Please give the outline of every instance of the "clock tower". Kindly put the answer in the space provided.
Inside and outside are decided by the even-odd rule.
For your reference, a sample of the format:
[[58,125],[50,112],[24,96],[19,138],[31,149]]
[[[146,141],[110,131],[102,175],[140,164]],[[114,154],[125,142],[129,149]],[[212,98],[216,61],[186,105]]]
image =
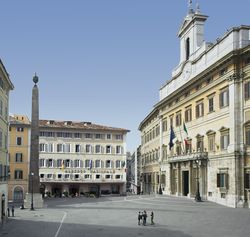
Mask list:
[[195,12],[192,7],[192,2],[193,1],[189,0],[189,4],[187,16],[185,17],[183,22],[178,33],[178,37],[180,38],[180,64],[184,63],[185,61],[189,60],[190,56],[202,46],[204,39],[204,23],[208,17],[208,16],[201,14],[200,9],[198,4],[197,4]]

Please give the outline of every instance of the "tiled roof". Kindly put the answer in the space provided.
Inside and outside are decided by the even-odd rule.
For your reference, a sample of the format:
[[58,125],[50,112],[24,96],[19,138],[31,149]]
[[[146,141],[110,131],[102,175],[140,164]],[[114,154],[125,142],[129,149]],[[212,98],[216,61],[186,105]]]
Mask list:
[[52,128],[71,129],[90,130],[96,130],[111,131],[115,131],[125,133],[129,132],[129,130],[121,128],[118,128],[100,125],[91,123],[92,122],[85,122],[67,121],[48,120],[40,120],[39,123],[40,128]]

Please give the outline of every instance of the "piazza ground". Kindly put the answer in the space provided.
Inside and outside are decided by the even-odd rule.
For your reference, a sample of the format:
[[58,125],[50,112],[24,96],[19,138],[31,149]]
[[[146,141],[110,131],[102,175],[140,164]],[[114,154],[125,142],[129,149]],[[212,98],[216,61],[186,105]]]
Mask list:
[[[5,236],[18,237],[22,236],[43,237],[110,237],[125,237],[139,236],[152,237],[157,236],[180,237],[209,237],[213,236],[228,237],[241,237],[249,236],[250,230],[250,214],[249,209],[235,209],[226,207],[210,202],[201,202],[197,203],[190,199],[186,198],[163,196],[157,196],[153,195],[149,196],[145,195],[141,196],[113,197],[89,198],[82,197],[78,198],[52,198],[45,201],[45,208],[32,211],[27,209],[23,210],[16,208],[14,218],[10,217],[8,221],[0,229],[0,236]],[[137,221],[137,217],[138,211],[147,210],[148,216],[152,210],[155,214],[155,225],[150,225],[150,217],[147,217],[147,226],[138,226]]]

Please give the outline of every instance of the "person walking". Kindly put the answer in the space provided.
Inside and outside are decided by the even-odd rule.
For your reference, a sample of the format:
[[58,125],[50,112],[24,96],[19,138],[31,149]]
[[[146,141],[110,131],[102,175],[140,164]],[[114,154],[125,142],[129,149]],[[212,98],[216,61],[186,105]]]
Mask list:
[[12,217],[14,217],[14,205],[12,205],[12,210],[11,208],[12,213]]
[[151,215],[151,225],[154,225],[154,214],[152,210]]
[[138,217],[138,225],[142,224],[141,223],[142,215],[140,211],[139,210]]
[[145,227],[146,224],[147,214],[145,209],[142,216],[143,218],[143,224]]

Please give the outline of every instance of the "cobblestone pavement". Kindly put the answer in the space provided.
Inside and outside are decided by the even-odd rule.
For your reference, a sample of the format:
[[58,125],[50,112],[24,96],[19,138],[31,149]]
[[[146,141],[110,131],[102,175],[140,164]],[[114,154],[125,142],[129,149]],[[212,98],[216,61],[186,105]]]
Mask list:
[[[150,237],[157,236],[180,237],[209,237],[213,236],[226,237],[241,237],[249,236],[250,230],[250,213],[249,209],[235,209],[222,206],[208,202],[201,202],[197,203],[190,199],[186,198],[163,196],[157,196],[153,195],[149,196],[145,195],[141,196],[113,197],[89,198],[56,198],[45,200],[45,208],[32,211],[27,209],[21,210],[16,208],[15,217],[11,217],[4,223],[0,229],[0,236],[9,236],[14,237],[27,236],[38,237],[43,236],[50,237],[73,237],[77,236],[114,237],[141,236]],[[150,217],[148,217],[146,226],[138,225],[137,220],[138,211],[142,211],[146,210],[149,216],[150,212],[154,211],[155,216],[154,220],[155,224],[150,226]]]

